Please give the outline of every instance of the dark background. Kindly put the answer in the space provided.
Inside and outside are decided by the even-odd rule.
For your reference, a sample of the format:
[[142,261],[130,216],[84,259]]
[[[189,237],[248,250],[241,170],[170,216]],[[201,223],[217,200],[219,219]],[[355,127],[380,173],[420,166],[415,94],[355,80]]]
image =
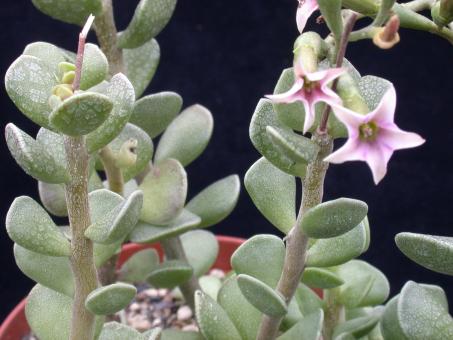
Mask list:
[[[453,278],[431,272],[413,263],[398,251],[392,239],[400,230],[441,235],[452,235],[453,146],[453,86],[453,47],[443,40],[427,33],[402,30],[401,43],[389,51],[381,51],[368,41],[352,44],[346,55],[363,75],[374,74],[389,79],[395,84],[398,94],[397,122],[403,129],[417,132],[428,140],[422,147],[396,153],[390,163],[388,174],[378,187],[373,184],[371,174],[365,163],[349,163],[330,167],[326,183],[326,199],[344,196],[362,199],[368,203],[372,235],[371,247],[363,257],[379,268],[389,277],[393,295],[408,280],[442,285],[453,302]],[[216,120],[212,141],[203,155],[188,168],[191,196],[216,179],[236,172],[242,177],[259,155],[248,140],[249,121],[259,98],[271,92],[283,68],[291,66],[292,43],[297,36],[295,21],[296,0],[235,0],[223,1],[201,0],[181,0],[178,4],[173,20],[157,38],[161,46],[162,58],[156,75],[147,93],[171,90],[180,93],[185,101],[185,106],[199,102],[211,109]],[[1,75],[29,42],[43,40],[74,51],[79,28],[56,21],[44,15],[34,8],[30,1],[22,0],[2,1],[0,8]],[[1,268],[0,281],[1,321],[34,284],[15,267],[12,251],[12,243],[3,229],[0,233]],[[0,145],[1,200],[0,215],[3,221],[10,203],[17,195],[28,195],[37,198],[37,184],[16,165],[3,141]],[[237,208],[229,218],[213,229],[215,233],[247,237],[259,233],[273,233],[277,232],[258,212],[244,190]],[[39,130],[13,106],[2,87],[1,98],[1,127],[11,121],[33,135]],[[120,30],[126,26],[138,1],[116,1],[116,17]],[[324,27],[315,24],[312,17],[309,27],[325,33]]]

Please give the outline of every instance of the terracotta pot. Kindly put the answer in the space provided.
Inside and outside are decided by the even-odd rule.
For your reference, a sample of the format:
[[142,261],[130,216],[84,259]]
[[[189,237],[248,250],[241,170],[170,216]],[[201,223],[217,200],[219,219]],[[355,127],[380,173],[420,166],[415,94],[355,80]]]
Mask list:
[[[26,298],[24,298],[13,310],[4,321],[0,327],[0,340],[21,340],[23,336],[29,334],[30,330],[25,317],[25,308]],[[232,254],[245,240],[237,237],[221,236],[217,236],[220,248],[218,257],[213,267],[226,271],[231,270],[230,262],[230,258]],[[120,266],[131,256],[138,251],[147,248],[154,248],[158,251],[160,256],[162,257],[162,250],[159,244],[147,245],[131,244],[127,244],[123,246],[118,262],[118,266]]]

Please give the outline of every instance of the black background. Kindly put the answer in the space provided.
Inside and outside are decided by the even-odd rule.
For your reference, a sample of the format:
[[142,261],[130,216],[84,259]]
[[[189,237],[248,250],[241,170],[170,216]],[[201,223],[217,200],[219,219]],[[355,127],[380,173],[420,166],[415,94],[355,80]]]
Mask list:
[[[373,184],[370,171],[364,163],[349,163],[330,167],[326,184],[326,200],[343,196],[361,199],[369,203],[369,215],[372,231],[371,247],[363,257],[382,270],[389,277],[393,295],[408,280],[442,285],[452,301],[453,297],[453,278],[431,272],[413,263],[398,251],[392,239],[397,232],[408,231],[452,236],[453,147],[452,116],[453,47],[443,40],[427,33],[402,30],[401,43],[389,51],[381,51],[368,41],[352,44],[346,55],[362,74],[374,74],[389,79],[395,84],[398,94],[397,123],[405,130],[417,132],[428,140],[422,147],[396,153],[390,163],[388,174],[378,187]],[[216,120],[212,141],[203,155],[188,167],[190,195],[194,194],[213,181],[232,173],[238,173],[242,178],[246,171],[259,156],[249,141],[248,134],[249,121],[259,98],[271,92],[282,69],[290,66],[292,45],[297,33],[295,22],[296,0],[235,0],[223,1],[201,0],[181,0],[178,4],[173,20],[157,38],[161,47],[162,57],[157,73],[147,93],[171,90],[180,93],[185,101],[185,106],[199,102],[211,109]],[[74,51],[79,28],[56,21],[37,11],[29,1],[2,1],[0,8],[1,75],[29,42],[43,40]],[[0,234],[1,265],[0,284],[0,321],[34,284],[15,267],[12,251],[12,243],[3,230]],[[3,221],[8,208],[14,197],[21,195],[37,196],[37,184],[16,165],[3,141],[0,145],[1,201],[0,215]],[[246,192],[242,191],[238,206],[230,217],[211,230],[217,233],[246,237],[259,233],[273,233],[277,232],[257,211]],[[35,134],[39,130],[16,109],[2,87],[0,120],[2,127],[11,121],[29,133]],[[118,28],[123,29],[130,19],[137,1],[123,1],[115,0]],[[325,33],[325,28],[315,24],[312,17],[309,28]]]

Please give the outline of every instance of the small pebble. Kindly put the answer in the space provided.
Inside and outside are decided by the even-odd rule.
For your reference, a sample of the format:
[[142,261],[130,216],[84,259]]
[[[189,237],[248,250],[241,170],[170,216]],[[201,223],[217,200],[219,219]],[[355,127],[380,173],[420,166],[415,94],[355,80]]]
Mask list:
[[130,310],[136,312],[140,310],[141,308],[140,304],[136,303],[138,302],[134,302],[130,305],[129,309],[130,307]]
[[188,324],[190,325],[187,325],[183,327],[182,326],[182,331],[193,331],[197,332],[199,330],[197,326],[193,324]]
[[182,306],[178,309],[177,314],[177,319],[181,321],[187,320],[191,318],[193,314],[189,306]]
[[144,331],[150,329],[152,325],[151,325],[150,321],[143,316],[139,315],[138,315],[134,317],[133,317],[128,320],[131,327],[132,327],[140,331]]
[[159,297],[159,293],[157,289],[152,288],[144,290],[144,293],[151,298],[155,298]]

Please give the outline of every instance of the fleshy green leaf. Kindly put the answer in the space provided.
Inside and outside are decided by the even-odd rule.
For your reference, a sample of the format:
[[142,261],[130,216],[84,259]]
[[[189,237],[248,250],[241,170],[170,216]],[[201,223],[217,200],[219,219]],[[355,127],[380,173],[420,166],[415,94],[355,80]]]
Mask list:
[[283,333],[289,329],[302,320],[304,316],[302,314],[296,299],[292,298],[288,304],[288,309],[287,313],[284,317],[281,324],[280,329]]
[[353,229],[343,235],[327,239],[318,239],[309,249],[307,255],[307,259],[306,266],[323,267],[327,267],[339,265],[348,261],[360,255],[366,250],[367,244],[367,232],[365,223],[363,221]]
[[184,209],[181,214],[167,225],[165,226],[157,226],[148,224],[144,222],[140,221],[139,222],[132,232],[130,236],[130,241],[138,243],[150,243],[155,242],[171,237],[181,234],[197,227],[201,220],[199,217]]
[[334,328],[333,338],[343,333],[352,334],[356,339],[361,338],[365,336],[372,331],[379,321],[380,318],[378,316],[370,315],[349,320],[345,322],[341,323]]
[[340,286],[345,282],[341,278],[333,272],[322,268],[314,268],[310,267],[305,269],[302,278],[302,282],[310,287],[325,289],[330,289]]
[[6,221],[6,227],[8,234],[12,240],[21,246],[27,249],[41,254],[53,256],[70,256],[71,252],[69,243],[44,209],[36,202],[32,198],[25,196],[21,196],[14,200],[7,214]]
[[99,315],[108,315],[113,314],[121,310],[127,306],[135,296],[137,289],[132,285],[125,283],[119,282],[98,288],[91,292],[87,297],[85,303],[85,307],[94,314]]
[[310,237],[319,239],[322,238],[330,238],[339,236],[353,229],[365,218],[368,211],[368,208],[367,204],[359,200],[344,198],[340,198],[335,200],[324,202],[307,211],[304,215],[300,226],[305,233]]
[[272,287],[276,287],[278,281],[281,275],[285,254],[285,245],[281,239],[273,235],[262,235],[253,236],[236,249],[236,250],[231,257],[231,263],[232,267],[237,274],[246,274],[254,277]]
[[212,267],[216,260],[219,252],[219,244],[214,234],[208,231],[202,230],[194,230],[183,234],[180,238],[189,264],[193,267],[195,277],[199,277],[207,272]]
[[14,256],[17,265],[25,275],[44,286],[66,295],[72,297],[74,293],[74,281],[68,257],[57,257],[40,254],[26,249],[16,244],[14,246]]
[[135,98],[134,89],[130,81],[122,74],[116,74],[111,80],[104,93],[113,103],[113,108],[110,113],[110,114],[101,126],[87,136],[87,143],[88,151],[92,153],[106,145],[116,138],[125,127],[132,113],[132,108]]
[[316,340],[320,339],[321,335],[324,318],[324,314],[322,309],[318,309],[318,310],[306,316],[300,321],[287,331],[276,339],[279,340],[292,340],[296,339],[301,340]]
[[386,304],[385,309],[380,322],[380,326],[381,332],[384,338],[384,339],[395,340],[409,340],[404,334],[399,323],[397,312],[398,303],[399,295],[394,297]]
[[222,285],[222,281],[217,277],[208,275],[204,275],[199,278],[199,284],[203,292],[207,294],[212,298],[216,300],[217,300],[218,293]]
[[252,305],[265,314],[271,316],[284,316],[287,312],[287,306],[282,296],[276,291],[261,281],[251,276],[244,274],[240,274],[237,278],[239,288],[245,297]]
[[150,340],[133,328],[117,322],[113,321],[114,322],[109,322],[105,324],[99,337],[98,340],[126,340],[124,339],[131,340]]
[[135,90],[136,99],[140,97],[148,86],[152,79],[156,71],[160,58],[160,49],[156,39],[152,39],[140,47],[133,49],[123,49],[124,62],[127,70],[127,77],[131,82]]
[[319,8],[323,17],[323,19],[326,23],[328,27],[333,34],[336,41],[338,45],[340,42],[343,30],[343,20],[341,10],[342,7],[341,0],[317,0]]
[[398,248],[409,258],[420,265],[433,271],[449,275],[453,275],[453,237],[447,237],[427,235],[411,233],[400,233],[395,238]]
[[201,217],[202,221],[198,227],[201,228],[209,227],[218,223],[228,216],[236,206],[240,191],[240,181],[238,175],[231,175],[215,182],[206,188],[189,201],[185,208]]
[[198,157],[205,149],[211,137],[213,128],[213,119],[209,110],[202,106],[197,104],[187,108],[178,116],[170,124],[162,135],[156,150],[155,161],[158,162],[171,158],[177,159],[185,167]]
[[214,300],[207,295],[200,291],[196,291],[195,294],[195,310],[196,318],[200,328],[200,331],[207,340],[242,340],[242,339],[230,318],[228,316],[224,309]]
[[108,97],[104,95],[92,92],[81,92],[73,95],[64,101],[53,111],[49,117],[51,125],[59,131],[67,135],[76,136],[85,135],[95,130],[105,121],[112,110],[113,106],[113,102]]
[[140,187],[144,195],[144,199],[141,220],[151,224],[164,225],[168,224],[180,214],[184,206],[187,193],[187,175],[182,165],[177,161],[173,159],[168,159],[153,167],[143,181]]
[[138,47],[142,45],[159,34],[162,29],[167,25],[172,15],[176,5],[177,0],[141,0],[136,9],[133,17],[126,30],[119,33],[118,38],[118,47],[129,49]]
[[392,86],[392,83],[385,79],[375,76],[369,75],[362,77],[358,84],[360,92],[367,104],[370,110],[374,110],[378,105],[381,99],[389,87]]
[[182,261],[178,260],[166,260],[166,261],[155,267],[147,277],[146,279],[148,283],[155,287],[162,288],[173,288],[185,282],[191,278],[193,273],[192,267]]
[[162,335],[160,340],[204,340],[204,339],[201,334],[197,332],[187,331],[182,331],[174,329],[167,329],[163,330]]
[[23,55],[14,61],[7,71],[5,77],[5,85],[8,95],[21,112],[38,125],[48,128],[50,128],[49,117],[51,110],[48,101],[51,95],[52,89],[57,84],[57,80],[54,74],[50,71],[47,63],[33,56]]
[[181,96],[173,92],[161,92],[155,94],[149,95],[142,98],[135,102],[130,122],[138,126],[148,133],[150,138],[154,138],[161,134],[173,120],[181,110],[183,102]]
[[65,167],[54,159],[40,142],[35,140],[30,136],[10,122],[5,128],[5,132],[7,144],[10,151],[16,161],[22,168],[25,172],[34,178],[41,181],[51,183],[66,183],[69,179],[69,175]]
[[303,315],[308,315],[313,313],[317,311],[318,309],[323,308],[323,301],[312,289],[307,286],[303,284],[299,284],[299,285],[296,291],[295,297],[300,310]]
[[159,255],[155,249],[145,249],[138,252],[133,255],[122,265],[120,270],[118,274],[119,280],[128,282],[133,283],[140,283],[144,282],[149,272],[157,266],[159,262]]
[[295,178],[281,171],[270,163],[267,159],[262,158],[255,162],[245,175],[244,183],[247,190],[255,205],[262,214],[277,228],[284,233],[288,233],[290,229],[294,226],[296,219],[295,207],[296,189]]
[[67,161],[63,135],[44,128],[41,128],[38,132],[36,139],[51,156],[60,167],[67,167]]
[[94,247],[93,251],[94,255],[94,260],[96,268],[99,268],[108,260],[115,254],[119,254],[121,250],[121,246],[122,242],[119,242],[115,243],[106,245],[97,243],[94,243]]
[[65,198],[65,194],[64,185],[60,184],[51,184],[39,181],[38,186],[39,193],[40,199],[44,207],[52,214],[59,217],[67,217],[67,207]]
[[50,72],[54,74],[58,74],[58,67],[59,63],[64,62],[65,58],[60,48],[52,44],[45,42],[35,42],[27,45],[24,50],[23,55],[33,56],[37,58],[46,63]]
[[107,77],[108,73],[108,67],[109,67],[107,59],[103,52],[98,48],[100,47],[90,43],[86,43],[85,47],[80,84],[80,90],[86,90],[100,83]]
[[76,1],[68,0],[32,0],[32,2],[35,6],[37,8],[45,14],[63,22],[80,25],[84,23],[90,14],[99,15],[102,9],[102,0],[80,0]]

